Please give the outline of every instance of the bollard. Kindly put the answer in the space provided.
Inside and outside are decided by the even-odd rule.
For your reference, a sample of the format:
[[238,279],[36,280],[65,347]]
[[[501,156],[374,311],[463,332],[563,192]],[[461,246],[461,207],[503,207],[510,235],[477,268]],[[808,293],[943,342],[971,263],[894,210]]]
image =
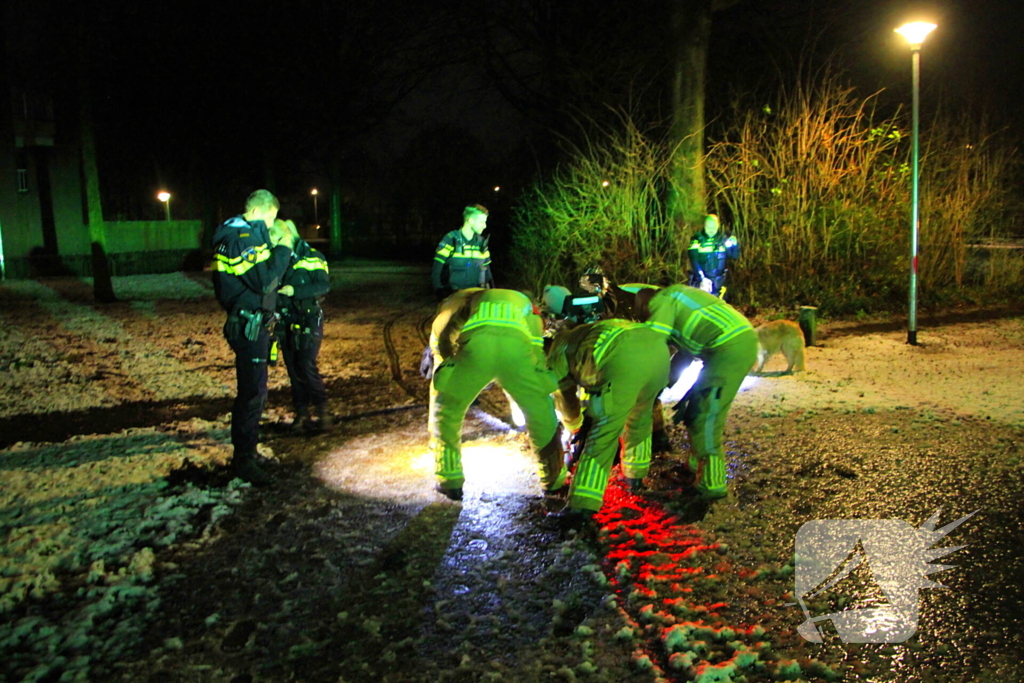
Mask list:
[[813,306],[801,306],[799,313],[799,325],[804,335],[805,342],[805,346],[813,346],[816,344],[817,322],[816,316],[817,312],[817,307]]

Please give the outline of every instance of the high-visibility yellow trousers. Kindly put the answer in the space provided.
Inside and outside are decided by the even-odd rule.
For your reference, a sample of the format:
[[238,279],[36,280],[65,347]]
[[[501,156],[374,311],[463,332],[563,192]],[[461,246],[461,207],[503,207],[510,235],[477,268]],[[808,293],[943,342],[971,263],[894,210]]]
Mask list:
[[[473,330],[469,339],[461,340],[458,351],[438,366],[432,378],[429,417],[430,446],[435,458],[435,471],[439,484],[444,488],[460,488],[465,482],[461,454],[461,430],[468,407],[489,383],[496,380],[519,406],[525,416],[528,435],[534,450],[538,453],[551,442],[557,431],[558,423],[551,394],[557,389],[557,380],[547,368],[542,352],[521,331],[498,326],[487,326]],[[544,459],[541,464],[541,480],[545,488],[557,488],[556,484],[565,478],[564,464],[560,457]]]
[[591,395],[589,409],[593,422],[570,488],[568,506],[573,509],[600,511],[614,458],[619,448],[620,435],[625,437],[621,468],[625,477],[642,479],[649,471],[651,456],[652,409],[659,394],[665,388],[669,373],[669,351],[662,335],[646,328],[640,328],[622,333],[599,367],[606,382],[599,395]]
[[727,478],[723,436],[728,412],[743,380],[757,359],[757,338],[754,330],[748,330],[720,347],[712,348],[701,354],[703,367],[695,383],[687,395],[688,401],[682,413],[683,421],[687,428],[692,451],[698,462],[700,477],[697,483],[698,490],[702,493],[721,496],[726,492]]

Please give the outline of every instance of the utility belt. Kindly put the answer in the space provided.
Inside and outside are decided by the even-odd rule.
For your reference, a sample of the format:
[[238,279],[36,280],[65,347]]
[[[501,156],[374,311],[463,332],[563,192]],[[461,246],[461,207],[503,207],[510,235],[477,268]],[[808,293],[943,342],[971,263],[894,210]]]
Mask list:
[[224,335],[229,341],[245,339],[249,341],[256,341],[259,337],[262,328],[272,333],[277,321],[277,315],[272,312],[261,310],[251,310],[241,309],[236,312],[228,315],[224,328]]
[[288,331],[308,334],[321,329],[323,321],[323,312],[318,300],[314,298],[309,299],[291,300],[285,305],[279,308],[280,327],[285,327]]
[[323,319],[323,312],[316,299],[300,300],[299,302],[293,301],[287,306],[282,308],[280,312],[280,321],[276,328],[275,337],[275,345],[287,339],[291,347],[296,350],[301,350],[309,344],[313,336],[321,334]]
[[282,317],[295,316],[304,314],[319,313],[321,309],[318,298],[313,298],[297,299],[293,298],[289,299],[287,305],[279,306],[280,312]]

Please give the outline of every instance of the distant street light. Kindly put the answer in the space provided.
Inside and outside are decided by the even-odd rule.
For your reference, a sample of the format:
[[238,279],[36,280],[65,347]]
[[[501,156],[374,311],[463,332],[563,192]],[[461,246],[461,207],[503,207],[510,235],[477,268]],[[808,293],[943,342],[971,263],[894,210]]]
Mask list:
[[165,191],[160,191],[157,195],[158,200],[164,203],[165,209],[165,218],[167,221],[171,221],[171,217],[170,202],[171,194]]
[[318,190],[315,188],[311,190],[311,195],[313,196],[314,210],[314,222],[317,226],[319,225],[318,216],[317,198],[318,194]]
[[919,202],[919,91],[920,69],[920,52],[923,42],[930,32],[936,28],[935,24],[924,22],[911,22],[894,30],[906,39],[910,46],[912,54],[912,185],[911,210],[910,271],[909,312],[907,344],[917,345],[917,280],[918,258]]

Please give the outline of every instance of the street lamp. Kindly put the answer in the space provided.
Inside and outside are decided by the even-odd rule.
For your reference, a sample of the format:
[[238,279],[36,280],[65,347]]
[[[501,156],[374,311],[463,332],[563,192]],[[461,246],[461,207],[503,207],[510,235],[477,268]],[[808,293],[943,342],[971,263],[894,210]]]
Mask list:
[[165,191],[160,191],[157,195],[158,200],[164,203],[165,209],[165,218],[167,221],[171,221],[171,217],[170,202],[171,194]]
[[920,55],[921,46],[930,32],[936,28],[935,24],[924,22],[911,22],[894,30],[903,36],[909,44],[912,52],[912,180],[911,213],[910,268],[909,316],[908,321],[908,344],[917,345],[917,279],[918,257],[919,201],[919,101]]
[[318,190],[315,188],[311,190],[311,194],[313,198],[314,208],[314,223],[318,226],[319,224],[318,219],[317,198],[318,194]]

